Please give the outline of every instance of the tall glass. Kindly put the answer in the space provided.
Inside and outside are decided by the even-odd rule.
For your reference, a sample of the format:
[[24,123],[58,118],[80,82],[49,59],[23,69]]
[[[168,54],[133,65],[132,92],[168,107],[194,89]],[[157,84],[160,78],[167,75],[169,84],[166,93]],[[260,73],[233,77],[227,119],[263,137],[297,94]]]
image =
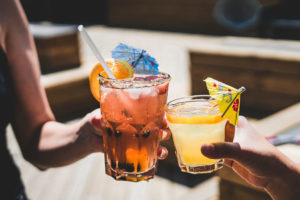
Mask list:
[[194,174],[209,173],[219,169],[223,166],[223,159],[211,159],[204,156],[201,152],[201,146],[208,143],[221,142],[225,142],[225,134],[227,131],[230,138],[233,138],[234,132],[234,127],[228,123],[226,119],[222,118],[218,108],[217,102],[209,95],[195,95],[193,96],[176,99],[170,102],[166,106],[166,111],[168,123],[171,130],[176,152],[178,163],[181,169],[181,171]]
[[160,141],[159,132],[163,125],[164,109],[167,99],[169,80],[170,82],[170,76],[164,72],[156,76],[139,76],[132,79],[121,80],[99,77],[100,85],[100,100],[101,112],[106,125],[106,132],[103,137],[106,173],[118,180],[137,181],[152,179],[156,171],[157,161],[157,151]]

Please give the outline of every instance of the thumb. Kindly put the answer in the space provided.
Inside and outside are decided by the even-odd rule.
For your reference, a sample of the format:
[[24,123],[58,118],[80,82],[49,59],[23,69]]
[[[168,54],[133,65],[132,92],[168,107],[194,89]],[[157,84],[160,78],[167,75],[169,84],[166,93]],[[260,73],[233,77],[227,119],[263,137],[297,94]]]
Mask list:
[[231,159],[240,160],[242,156],[242,151],[239,144],[237,143],[224,142],[222,143],[218,143],[206,144],[202,145],[201,150],[202,153],[207,157],[215,159],[222,158],[227,158]]

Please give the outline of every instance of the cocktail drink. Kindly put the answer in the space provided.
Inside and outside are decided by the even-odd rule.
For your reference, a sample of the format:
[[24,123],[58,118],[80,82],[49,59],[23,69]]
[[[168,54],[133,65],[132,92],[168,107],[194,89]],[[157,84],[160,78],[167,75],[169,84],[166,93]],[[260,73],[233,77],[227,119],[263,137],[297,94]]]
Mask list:
[[157,164],[157,152],[161,138],[159,134],[163,127],[164,107],[167,97],[170,75],[165,73],[159,73],[157,60],[144,50],[133,47],[122,43],[115,47],[112,53],[113,59],[105,61],[95,45],[81,24],[78,28],[87,43],[95,55],[99,62],[94,67],[90,73],[89,77],[90,89],[95,99],[100,102],[101,112],[105,126],[103,141],[106,173],[118,180],[138,181],[147,180],[153,177],[155,173]]
[[221,113],[219,111],[218,105],[215,99],[208,95],[197,95],[173,100],[166,105],[166,111],[168,123],[171,130],[176,152],[178,163],[182,171],[194,174],[205,173],[209,173],[221,168],[223,163],[223,161],[219,159],[210,159],[201,154],[201,148],[202,144],[205,144],[217,142],[225,142],[225,129],[232,131],[233,129],[227,126],[226,129],[227,119],[223,118]]
[[152,76],[146,76],[138,75],[131,79],[111,79],[99,76],[100,86],[100,102],[101,112],[106,125],[106,132],[103,137],[105,161],[106,173],[118,180],[138,181],[152,179],[156,171],[157,159],[157,151],[160,141],[159,132],[163,125],[164,107],[166,103],[170,76],[164,73],[159,73],[158,75]]

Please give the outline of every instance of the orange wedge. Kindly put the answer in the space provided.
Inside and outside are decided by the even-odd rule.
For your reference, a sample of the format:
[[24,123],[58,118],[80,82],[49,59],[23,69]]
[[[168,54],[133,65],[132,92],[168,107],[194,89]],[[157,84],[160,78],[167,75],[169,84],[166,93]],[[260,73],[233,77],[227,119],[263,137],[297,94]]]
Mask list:
[[[132,78],[134,74],[133,69],[127,62],[120,60],[116,59],[113,59],[106,61],[107,64],[116,78],[117,79],[123,79]],[[100,101],[100,87],[98,77],[98,75],[108,78],[107,74],[100,63],[97,63],[92,70],[89,76],[90,89],[92,93],[94,98],[98,101]]]

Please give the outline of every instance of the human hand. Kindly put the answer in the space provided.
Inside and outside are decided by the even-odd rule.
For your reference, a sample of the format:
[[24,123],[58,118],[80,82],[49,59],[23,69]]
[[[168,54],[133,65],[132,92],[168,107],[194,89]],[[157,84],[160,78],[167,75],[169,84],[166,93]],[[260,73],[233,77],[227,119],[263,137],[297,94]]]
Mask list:
[[[163,120],[163,124],[162,128],[159,132],[159,137],[160,141],[168,140],[170,138],[171,134],[171,132],[168,126],[166,116],[165,116]],[[161,160],[166,158],[168,154],[168,151],[166,147],[160,145],[157,152],[158,158],[158,159],[162,159]]]
[[294,199],[290,197],[290,193],[295,194],[295,191],[290,191],[290,188],[296,183],[300,183],[300,172],[298,167],[290,160],[280,152],[252,127],[245,117],[240,116],[239,122],[233,143],[226,142],[222,143],[207,144],[202,146],[201,150],[204,155],[210,158],[225,158],[224,164],[230,167],[240,176],[253,186],[262,187],[275,199],[280,199],[280,197],[284,197],[284,199]]
[[97,152],[103,152],[103,136],[104,132],[103,125],[103,120],[101,114],[100,109],[97,109],[88,114],[81,120],[80,127],[77,133],[78,137],[77,141],[79,141],[85,144],[84,146],[87,146],[90,152],[90,153]]

